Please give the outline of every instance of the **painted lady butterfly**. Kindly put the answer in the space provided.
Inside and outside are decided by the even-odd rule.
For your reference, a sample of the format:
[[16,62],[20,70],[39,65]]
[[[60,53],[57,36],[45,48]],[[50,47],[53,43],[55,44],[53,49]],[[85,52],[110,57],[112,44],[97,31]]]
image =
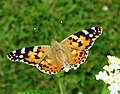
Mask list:
[[15,51],[10,52],[7,56],[9,60],[19,62],[23,62],[30,65],[35,66],[41,71],[48,74],[54,74],[61,71],[65,71],[66,72],[73,68],[73,69],[77,69],[79,66],[81,64],[86,60],[88,53],[89,50],[92,46],[94,42],[102,33],[102,28],[100,27],[93,27],[83,30],[80,31],[72,35],[65,39],[60,43],[54,40],[51,41],[51,46],[43,45],[28,47],[20,49],[19,49]]

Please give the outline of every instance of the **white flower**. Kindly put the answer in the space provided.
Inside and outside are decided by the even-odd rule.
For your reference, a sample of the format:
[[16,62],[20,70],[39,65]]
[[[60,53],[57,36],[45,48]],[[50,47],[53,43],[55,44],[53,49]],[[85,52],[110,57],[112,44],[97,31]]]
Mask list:
[[116,64],[120,66],[120,59],[114,56],[107,55],[109,56],[107,56],[109,60],[110,65],[111,64]]
[[96,74],[96,80],[102,80],[107,84],[111,82],[111,78],[110,77],[106,72],[107,71],[102,71],[104,72],[100,71],[98,74],[97,76]]
[[110,94],[118,94],[119,88],[119,84],[113,83],[109,86],[108,87],[109,91],[110,89]]
[[111,65],[107,66],[109,65],[106,65],[102,68],[105,70],[109,72],[113,71],[113,66]]
[[108,86],[108,88],[110,92],[110,94],[118,94],[120,91],[120,59],[116,57],[112,56],[107,56],[109,61],[109,65],[105,65],[103,68],[104,71],[102,72],[101,70],[98,74],[97,76],[96,74],[96,80],[103,80]]
[[96,74],[96,79],[99,80],[99,79],[103,80],[107,77],[109,76],[107,75],[106,71],[102,72],[101,70],[98,74],[97,76]]

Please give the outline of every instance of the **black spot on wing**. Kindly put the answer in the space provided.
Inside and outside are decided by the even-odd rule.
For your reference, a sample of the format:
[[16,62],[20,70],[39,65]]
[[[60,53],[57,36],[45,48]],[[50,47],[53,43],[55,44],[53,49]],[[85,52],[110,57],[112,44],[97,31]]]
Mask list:
[[79,32],[75,32],[77,33],[73,34],[79,38],[81,34],[82,35],[84,36],[85,34],[82,32],[80,30]]
[[38,47],[38,49],[41,49],[41,47]]
[[76,41],[78,40],[73,38],[73,42],[78,42]]
[[83,52],[80,52],[80,54],[83,54]]
[[[96,36],[99,36],[102,32],[102,28],[98,27],[94,27],[95,29],[90,28],[86,29],[84,29],[88,32],[87,36],[82,30],[74,34],[76,36],[80,38],[80,36],[83,36],[87,39],[85,40],[91,39],[92,41],[92,38],[96,38]],[[89,37],[90,34],[93,34],[93,37]]]
[[99,36],[102,32],[102,28],[98,27],[93,27],[96,29],[89,28],[84,30],[86,30],[90,33],[87,35],[92,34],[93,34],[93,37],[91,38],[96,38],[96,36]]
[[12,52],[10,52],[7,56],[9,60],[13,60],[13,56],[14,57]]
[[70,40],[72,40],[72,37],[67,38]]
[[16,55],[18,56],[21,55],[21,49],[20,49],[16,50],[15,56]]
[[90,28],[86,29],[84,29],[90,33],[88,34],[93,34],[94,30],[93,30]]
[[28,55],[29,51],[32,51],[33,53],[34,46],[30,46],[32,47],[26,47],[25,49],[25,53],[23,54],[24,58],[28,58],[29,56]]
[[33,55],[35,56],[35,59],[40,59],[37,55]]
[[7,55],[10,57],[13,56],[13,52],[11,52]]
[[81,42],[82,41],[78,42],[78,45],[79,47],[83,45]]
[[82,30],[74,34],[76,36],[79,38],[81,37],[79,36],[84,36],[86,39],[87,41],[89,39],[89,35],[85,35],[84,31],[83,33]]
[[34,47],[34,46],[30,47],[26,47],[25,49],[25,53],[28,53],[29,51],[33,51]]
[[37,49],[36,54],[37,52],[37,54],[41,51]]

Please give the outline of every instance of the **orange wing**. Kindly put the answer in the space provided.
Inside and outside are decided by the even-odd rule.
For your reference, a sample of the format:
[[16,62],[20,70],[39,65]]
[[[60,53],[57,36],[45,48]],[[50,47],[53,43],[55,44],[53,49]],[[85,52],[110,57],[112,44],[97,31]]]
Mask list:
[[83,50],[89,50],[92,46],[94,42],[102,33],[102,28],[100,27],[93,27],[91,28],[87,28],[89,29],[82,30],[70,36],[62,41],[61,43],[63,47],[68,47],[75,48]]
[[92,46],[95,40],[100,36],[102,32],[102,28],[98,27],[94,27],[90,28],[87,29],[83,30],[82,30],[72,35],[61,42],[61,44],[65,53],[66,53],[68,61],[67,59],[67,61],[71,66],[72,68],[77,69],[79,66],[81,64],[85,61],[88,55],[88,51]]
[[[7,56],[9,60],[17,62],[22,62],[30,65],[35,66],[41,71],[48,74],[54,74],[62,70],[63,70],[63,64],[60,64],[62,63],[58,60],[60,59],[57,59],[55,53],[53,52],[52,51],[50,46],[31,46],[33,47],[28,47],[20,49],[19,49],[15,51],[10,52]],[[64,59],[65,58],[61,59],[64,60]]]

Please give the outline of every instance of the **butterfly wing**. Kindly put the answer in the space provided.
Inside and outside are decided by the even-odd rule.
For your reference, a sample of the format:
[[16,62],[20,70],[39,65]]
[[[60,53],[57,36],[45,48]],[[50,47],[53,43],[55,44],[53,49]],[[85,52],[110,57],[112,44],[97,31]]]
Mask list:
[[[97,38],[101,35],[102,31],[102,28],[96,27],[91,27],[93,28],[89,28],[76,33],[67,38],[61,42],[62,50],[61,50],[56,53],[51,47],[52,46],[35,46],[23,48],[15,51],[10,52],[7,56],[9,60],[19,62],[23,62],[27,64],[35,66],[41,71],[48,74],[53,74],[63,70],[68,71],[71,67],[75,69],[77,69],[81,63],[83,63],[87,57],[88,53],[88,51],[91,47],[96,39]],[[70,67],[69,66],[70,64]],[[69,67],[66,67],[67,66]]]
[[69,62],[72,68],[77,69],[81,63],[83,63],[87,57],[88,53],[88,51],[92,46],[95,40],[100,36],[102,32],[102,28],[100,27],[90,27],[92,28],[85,29],[78,32],[65,39],[61,42],[61,44],[65,53],[66,53],[68,58],[68,62]]
[[[56,74],[58,72],[62,71],[64,69],[64,65],[60,62],[58,58],[56,58],[56,54],[52,51],[52,48],[50,51],[41,62],[41,64],[40,62],[37,68],[43,72],[49,74]],[[64,60],[64,59],[65,58],[61,59]]]
[[71,48],[65,48],[63,51],[66,53],[67,57],[66,61],[67,59],[66,63],[67,61],[69,63],[71,68],[77,69],[78,68],[80,64],[84,63],[88,55],[88,51],[84,50],[77,49]]
[[49,51],[50,47],[48,46],[31,46],[33,47],[28,47],[16,50],[11,52],[7,55],[8,59],[12,61],[18,62],[20,62],[18,61],[23,62],[30,65],[36,66],[36,64],[40,63],[44,57],[45,57],[47,52]]
[[48,74],[53,74],[62,70],[63,70],[63,66],[60,64],[59,63],[59,62],[56,58],[53,52],[52,51],[50,46],[31,46],[33,47],[28,47],[20,49],[19,49],[15,51],[10,52],[7,56],[9,60],[17,62],[22,62],[30,65],[35,66],[41,71]]

